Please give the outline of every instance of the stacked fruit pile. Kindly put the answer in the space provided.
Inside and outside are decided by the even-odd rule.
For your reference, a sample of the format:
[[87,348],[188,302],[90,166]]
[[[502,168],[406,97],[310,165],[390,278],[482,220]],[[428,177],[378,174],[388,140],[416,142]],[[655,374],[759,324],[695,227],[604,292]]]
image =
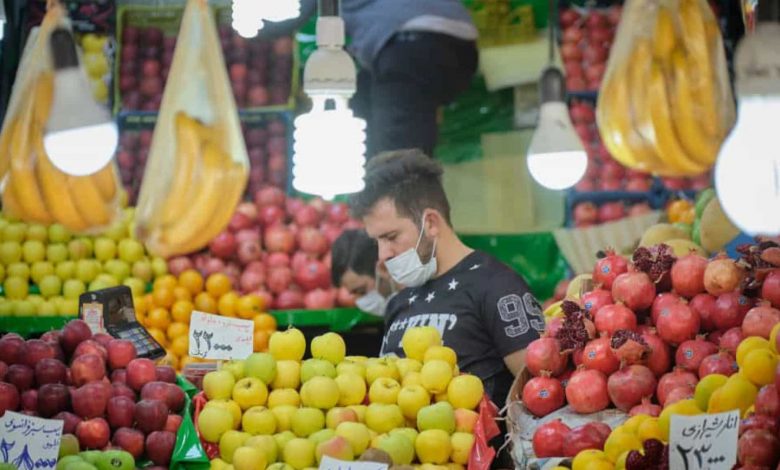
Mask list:
[[577,91],[598,90],[606,69],[606,65],[616,28],[620,20],[622,7],[614,6],[604,11],[591,10],[581,14],[574,8],[566,8],[561,11],[559,20],[563,33],[562,37],[561,54],[564,63],[567,87],[568,91]]
[[122,183],[128,196],[129,204],[133,205],[137,203],[138,196],[145,169],[153,134],[152,129],[138,131],[132,130],[123,130],[120,137],[119,146],[116,155],[116,160],[119,167]]
[[651,212],[652,209],[648,202],[625,203],[622,201],[614,201],[610,202],[605,202],[598,205],[592,202],[581,202],[576,204],[573,209],[572,218],[573,225],[577,228],[584,228],[599,224],[617,221],[627,217],[637,216]]
[[280,470],[315,467],[325,455],[344,460],[380,461],[391,465],[409,465],[414,462],[462,468],[468,461],[474,441],[473,429],[479,415],[475,411],[484,394],[481,381],[473,375],[459,375],[456,354],[452,349],[442,346],[438,331],[430,326],[408,329],[403,338],[404,359],[386,358],[345,357],[345,343],[336,333],[327,333],[312,340],[310,348],[313,359],[302,361],[306,348],[305,338],[299,330],[293,329],[272,334],[268,353],[254,354],[244,361],[235,361],[204,377],[203,387],[208,400],[196,419],[202,440],[218,445],[219,459],[212,461],[212,468],[225,468],[228,464],[239,470],[272,468]]
[[173,274],[194,267],[206,275],[220,272],[226,274],[232,283],[244,293],[253,293],[264,299],[266,305],[279,310],[300,309],[325,309],[353,305],[352,299],[346,292],[333,289],[330,282],[330,245],[344,229],[360,227],[359,223],[349,217],[347,205],[340,203],[328,203],[318,198],[307,202],[286,196],[281,189],[268,186],[255,193],[254,203],[243,203],[239,205],[227,228],[212,240],[207,251],[172,259],[168,264]]
[[[149,256],[141,243],[133,238],[132,229],[134,213],[132,209],[125,209],[124,216],[105,232],[95,236],[75,236],[61,224],[44,225],[23,223],[6,215],[0,216],[0,277],[3,281],[4,298],[0,298],[0,315],[32,316],[37,315],[75,315],[78,311],[78,297],[87,290],[97,290],[122,284],[129,286],[136,297],[143,295],[149,282],[167,272],[166,260]],[[40,294],[30,294],[31,284],[38,287]]]
[[170,274],[161,276],[154,281],[152,292],[134,300],[137,319],[147,330],[168,352],[167,362],[179,371],[195,359],[189,357],[189,327],[191,314],[195,310],[202,312],[251,320],[255,322],[254,351],[265,351],[271,334],[276,328],[276,322],[273,316],[265,312],[266,303],[257,295],[241,295],[232,289],[229,278],[223,273],[212,274],[205,280],[197,270],[189,269],[178,274],[178,278]]
[[93,335],[85,321],[73,320],[60,331],[47,332],[41,339],[24,340],[13,333],[6,334],[0,342],[0,416],[7,410],[64,421],[63,440],[70,449],[104,449],[109,445],[127,451],[137,460],[143,456],[158,465],[168,465],[182,418],[178,413],[182,411],[186,400],[183,390],[175,385],[176,375],[171,367],[158,367],[149,359],[136,358],[136,349],[130,341],[114,339],[106,334]]
[[109,94],[109,90],[108,86],[111,81],[111,64],[112,60],[111,53],[112,48],[108,47],[109,36],[90,33],[80,36],[78,43],[80,44],[83,53],[82,58],[83,64],[88,76],[94,97],[97,101],[104,104],[108,104]]

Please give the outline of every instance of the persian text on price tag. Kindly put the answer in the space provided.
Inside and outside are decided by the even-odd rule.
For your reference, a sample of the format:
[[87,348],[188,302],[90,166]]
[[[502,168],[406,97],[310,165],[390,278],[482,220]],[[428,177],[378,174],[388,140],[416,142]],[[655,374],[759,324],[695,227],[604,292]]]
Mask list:
[[6,411],[4,415],[0,420],[0,462],[12,464],[16,469],[25,470],[52,468],[56,466],[64,422],[60,420],[51,420],[29,416],[9,411]]
[[671,419],[669,450],[670,462],[670,468],[682,470],[730,470],[737,462],[737,446],[740,415],[738,409],[734,411],[716,414],[705,414],[693,416],[673,415]]
[[377,462],[361,461],[343,461],[324,455],[318,468],[320,470],[387,470],[388,466],[387,464]]
[[219,360],[244,359],[253,353],[253,345],[254,325],[253,321],[215,315],[194,311],[191,317],[189,333],[189,355],[195,357]]

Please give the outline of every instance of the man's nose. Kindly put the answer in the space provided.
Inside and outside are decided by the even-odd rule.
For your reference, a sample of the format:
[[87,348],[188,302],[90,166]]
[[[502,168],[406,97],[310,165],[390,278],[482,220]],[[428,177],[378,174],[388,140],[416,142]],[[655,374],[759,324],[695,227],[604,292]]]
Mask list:
[[385,243],[379,242],[379,261],[383,263],[392,258],[394,254],[390,247]]

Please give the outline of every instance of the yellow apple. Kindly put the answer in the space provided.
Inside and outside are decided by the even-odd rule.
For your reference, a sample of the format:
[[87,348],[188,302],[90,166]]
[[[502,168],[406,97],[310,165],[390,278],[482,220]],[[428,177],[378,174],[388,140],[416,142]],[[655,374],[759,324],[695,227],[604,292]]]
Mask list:
[[355,422],[342,422],[335,428],[336,435],[343,437],[349,442],[355,454],[356,455],[360,455],[368,448],[371,438],[368,428],[364,424]]
[[219,458],[215,458],[210,461],[210,470],[227,470],[228,468],[233,466],[229,464],[223,460]]
[[232,373],[236,381],[244,378],[244,360],[232,360],[228,362],[221,365],[220,370],[226,370]]
[[391,378],[397,381],[401,379],[397,368],[394,362],[391,361],[386,358],[371,358],[366,363],[366,381],[370,387],[377,378],[384,377]]
[[277,462],[277,463],[272,464],[267,467],[266,470],[295,470],[294,468],[289,465],[285,463],[281,462]]
[[236,381],[232,373],[227,370],[220,370],[207,373],[203,378],[203,390],[209,400],[224,399],[230,399]]
[[223,408],[213,407],[205,407],[200,413],[198,417],[197,424],[202,436],[205,441],[213,443],[218,443],[223,434],[233,428],[233,416],[229,411]]
[[242,415],[242,411],[239,405],[235,401],[228,399],[220,399],[216,400],[211,400],[207,402],[204,408],[213,407],[224,409],[230,413],[233,418],[233,429],[238,429],[241,423]]
[[272,383],[276,375],[277,369],[276,361],[272,355],[268,353],[252,353],[245,361],[244,371],[247,377],[252,377],[259,378],[263,383],[267,385]]
[[456,432],[473,433],[474,428],[478,420],[479,416],[477,412],[460,408],[455,410],[456,428]]
[[441,336],[438,330],[431,326],[424,326],[420,327],[415,327],[407,329],[402,338],[402,347],[406,357],[420,361],[424,361],[424,355],[428,348],[432,346],[440,346],[442,342]]
[[265,470],[267,462],[265,455],[261,450],[253,447],[245,446],[237,448],[233,455],[233,463],[235,470]]
[[328,440],[317,445],[315,455],[318,463],[321,462],[323,456],[327,455],[328,456],[339,460],[348,461],[354,460],[354,452],[349,442],[344,438],[340,436],[335,436]]
[[398,405],[392,404],[386,404],[372,403],[367,407],[365,421],[367,426],[378,433],[386,433],[395,428],[402,427],[404,423],[404,418]]
[[283,452],[284,448],[289,441],[296,438],[295,434],[291,431],[285,431],[275,434],[273,437],[276,443],[277,447],[277,454],[278,458],[283,456]]
[[419,372],[422,367],[422,363],[414,359],[406,358],[400,358],[395,363],[400,375],[401,379],[404,379],[409,373],[414,372]]
[[452,446],[449,434],[443,430],[437,429],[430,429],[420,432],[415,443],[415,451],[421,463],[425,463],[442,465],[449,461],[452,450]]
[[326,360],[335,365],[344,360],[346,352],[346,346],[342,337],[336,333],[330,332],[314,338],[311,342],[311,354],[313,358]]
[[319,445],[319,444],[328,440],[336,436],[335,430],[331,429],[322,429],[310,435],[308,439],[315,443],[315,445]]
[[421,370],[421,374],[422,384],[430,393],[435,394],[446,392],[453,373],[452,368],[447,362],[435,359],[424,364]]
[[366,368],[365,364],[361,362],[357,362],[346,359],[336,366],[337,375],[352,374],[356,375],[364,379],[366,375]]
[[292,389],[298,389],[300,384],[301,370],[301,366],[300,362],[292,360],[279,360],[276,364],[276,374],[271,384],[271,389],[283,389],[287,388]]
[[285,360],[301,361],[305,353],[306,347],[306,341],[305,337],[301,331],[295,328],[290,328],[285,331],[276,331],[270,336],[268,350],[273,357],[278,361]]
[[246,377],[235,383],[232,395],[235,402],[240,406],[243,411],[255,406],[265,405],[267,399],[268,393],[266,386],[260,379],[252,377]]
[[246,432],[252,435],[273,435],[276,431],[276,417],[272,411],[262,406],[257,406],[247,409],[242,418],[242,429]]
[[315,445],[311,440],[300,438],[295,438],[288,442],[284,447],[283,456],[284,462],[297,470],[302,470],[308,467],[312,467],[316,463],[315,454]]
[[436,403],[443,402],[449,402],[448,396],[446,391],[441,393],[434,395],[434,400]]
[[302,385],[300,395],[303,406],[317,408],[325,410],[332,408],[337,405],[340,397],[340,393],[339,388],[336,382],[333,378],[320,376],[316,376],[307,381]]
[[379,437],[376,448],[377,448],[386,452],[391,456],[394,465],[410,465],[413,460],[415,455],[414,444],[405,436],[401,434],[383,435]]
[[430,404],[431,397],[422,385],[408,385],[410,386],[405,386],[398,392],[397,402],[403,414],[407,419],[414,420],[417,418],[417,414],[420,409]]
[[302,363],[300,372],[301,378],[301,382],[304,383],[316,376],[323,376],[333,378],[337,375],[335,367],[332,363],[323,359],[308,359]]
[[449,464],[445,465],[438,465],[427,463],[416,466],[415,470],[449,470]]
[[446,469],[449,470],[465,470],[465,469],[464,465],[457,464],[452,462],[451,462],[446,465]]
[[430,346],[426,351],[424,355],[423,364],[432,360],[442,360],[450,364],[453,368],[457,366],[457,355],[455,351],[451,348],[444,346]]
[[233,430],[227,430],[221,437],[219,441],[219,446],[220,456],[226,463],[233,463],[233,455],[236,449],[240,447],[251,437],[249,433]]
[[402,381],[402,386],[417,385],[422,386],[422,377],[420,372],[412,371],[405,376]]
[[298,393],[295,389],[276,389],[271,391],[268,397],[267,404],[269,408],[275,408],[276,406],[285,405],[300,406],[300,397]]
[[361,363],[365,363],[368,359],[368,357],[366,356],[347,356],[346,355],[345,360],[353,362]]
[[416,440],[419,433],[415,428],[411,427],[406,427],[402,428],[397,428],[389,432],[389,435],[394,435],[399,434],[405,436],[413,444]]
[[358,417],[356,411],[346,408],[340,407],[336,407],[327,411],[326,416],[326,427],[330,429],[336,429],[339,424],[343,422],[358,422]]
[[339,390],[339,396],[338,405],[343,406],[356,405],[362,403],[366,394],[366,384],[364,379],[356,374],[349,373],[345,373],[337,376],[335,380]]
[[367,405],[351,405],[346,408],[348,408],[356,412],[358,418],[358,422],[363,423],[365,423],[365,418],[367,409]]
[[374,403],[395,404],[397,401],[398,395],[401,388],[399,383],[393,379],[385,377],[378,377],[372,384],[369,390],[369,402]]
[[433,429],[439,429],[445,431],[449,435],[455,431],[455,417],[454,410],[448,402],[440,402],[433,405],[426,406],[419,410],[416,421],[418,430],[423,431]]
[[452,448],[451,461],[455,463],[464,465],[468,463],[469,458],[474,442],[474,435],[469,433],[454,432],[451,437],[451,444]]
[[268,463],[276,462],[278,455],[278,447],[276,441],[272,435],[257,435],[249,438],[244,444],[246,446],[253,447],[262,451],[265,457],[265,461]]
[[276,419],[276,425],[277,431],[281,432],[291,430],[292,418],[297,410],[298,410],[298,406],[286,405],[280,405],[270,410],[274,415]]
[[468,374],[464,374],[453,378],[450,382],[447,389],[447,393],[449,400],[454,408],[474,409],[478,406],[484,395],[484,388],[482,382],[478,377]]
[[292,417],[291,424],[291,430],[299,437],[307,437],[315,432],[324,428],[325,424],[325,417],[323,412],[317,408],[305,407],[296,410]]

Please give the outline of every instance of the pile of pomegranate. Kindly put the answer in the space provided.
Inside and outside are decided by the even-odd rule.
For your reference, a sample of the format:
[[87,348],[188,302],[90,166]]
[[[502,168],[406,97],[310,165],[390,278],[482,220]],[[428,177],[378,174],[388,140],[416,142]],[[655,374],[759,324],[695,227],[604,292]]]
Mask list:
[[[610,251],[593,266],[592,278],[597,287],[576,301],[567,300],[561,305],[565,316],[549,318],[545,334],[527,347],[527,367],[534,377],[524,385],[522,399],[528,411],[541,418],[567,405],[579,414],[594,413],[613,406],[633,416],[639,414],[658,416],[664,407],[692,397],[698,381],[711,374],[730,376],[737,372],[736,351],[743,338],[757,337],[776,342],[777,334],[771,332],[780,321],[780,243],[763,239],[755,244],[739,246],[740,259],[732,259],[722,254],[709,259],[694,253],[676,258],[669,246],[663,244],[635,250],[631,262]],[[755,402],[755,414],[742,422],[740,449],[746,449],[763,439],[773,469],[780,457],[780,442],[775,435],[780,428],[780,397],[775,383],[762,387]],[[550,436],[561,443],[569,430],[551,422],[539,427],[534,438],[534,449],[554,446]],[[568,455],[566,449],[556,449],[556,456]],[[587,441],[597,449],[597,439]],[[740,458],[742,466],[751,461]]]
[[647,202],[626,203],[622,201],[613,201],[611,202],[605,202],[598,205],[592,202],[581,202],[574,205],[572,216],[572,222],[575,228],[584,228],[600,224],[617,221],[627,217],[632,217],[648,213],[653,210]]
[[605,72],[610,49],[614,39],[616,28],[620,20],[622,8],[616,5],[605,10],[599,10],[595,9],[582,13],[572,7],[561,10],[559,19],[562,33],[561,55],[564,63],[567,89],[571,91],[581,91],[598,90]]
[[195,268],[205,276],[218,272],[224,273],[231,279],[234,289],[246,294],[251,293],[263,297],[266,305],[278,310],[302,309],[329,309],[338,306],[346,307],[354,305],[354,300],[346,290],[332,288],[330,277],[330,246],[343,230],[362,227],[359,222],[350,218],[348,207],[343,203],[329,203],[317,198],[307,202],[300,199],[286,196],[282,190],[274,186],[266,186],[256,191],[253,202],[240,203],[227,228],[213,239],[207,248],[201,252],[174,258],[168,261],[170,273],[177,275],[187,269]]

